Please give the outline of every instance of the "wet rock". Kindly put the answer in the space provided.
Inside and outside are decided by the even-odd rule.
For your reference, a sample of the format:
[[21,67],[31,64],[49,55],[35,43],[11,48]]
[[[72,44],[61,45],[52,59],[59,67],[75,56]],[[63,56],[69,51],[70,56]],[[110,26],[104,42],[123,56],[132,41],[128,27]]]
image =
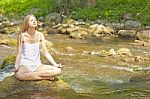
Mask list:
[[92,51],[93,52],[88,53],[91,55],[100,55],[100,53]]
[[94,25],[89,26],[89,30],[90,34],[92,34],[96,36],[96,37],[100,37],[108,34],[108,35],[112,35],[114,32],[114,30],[112,28],[103,26],[103,25],[94,24]]
[[148,42],[147,42],[140,40],[135,40],[135,42],[134,43],[130,43],[131,45],[138,46],[150,46],[150,43]]
[[132,52],[131,54],[130,49],[126,48],[120,48],[120,49],[116,51],[118,55],[122,56],[123,55],[132,56]]
[[56,34],[60,33],[60,30],[51,28],[48,28],[47,33],[50,34]]
[[78,30],[76,31],[70,32],[72,33],[68,36],[71,38],[79,39],[83,39],[87,37],[88,36],[88,32],[84,31],[80,30],[82,31]]
[[116,51],[114,49],[110,49],[109,51],[110,55],[115,56],[117,55]]
[[52,26],[53,29],[57,29],[61,31],[59,33],[65,34],[69,34],[70,39],[71,38],[80,39],[84,39],[90,36],[103,37],[101,38],[107,39],[111,39],[109,38],[113,36],[111,35],[115,33],[114,32],[113,28],[103,26],[103,25],[96,24],[90,25],[89,23],[81,22],[83,21],[79,22],[72,19],[68,19],[67,21],[66,19],[66,23],[60,24],[58,24],[54,26]]
[[98,52],[98,54],[100,57],[104,57],[111,56],[113,54],[111,53],[110,52],[106,50],[101,50],[103,51]]
[[88,51],[83,51],[81,55],[89,55],[91,53]]
[[136,34],[136,31],[134,30],[119,30],[118,35],[120,36],[118,37],[125,38],[135,38]]
[[53,81],[46,80],[36,81],[23,81],[15,80],[17,79],[13,76],[10,76],[6,78],[2,81],[0,81],[0,97],[1,97],[5,98],[3,97],[11,96],[18,93],[22,93],[30,91],[30,93],[35,93],[39,92],[41,93],[45,93],[45,92],[50,95],[54,94],[59,95],[63,93],[66,94],[73,94],[75,95],[76,93],[70,86],[59,78],[55,78],[55,80]]
[[15,62],[16,56],[11,54],[7,56],[3,61],[1,67],[0,65],[0,69],[3,69],[10,64],[14,64]]
[[67,47],[65,47],[66,52],[69,53],[74,53],[75,51],[76,50],[69,46]]
[[148,40],[150,39],[150,30],[141,30],[143,31],[139,31],[137,34],[137,38],[140,40],[145,40],[143,41]]
[[144,60],[143,57],[139,56],[135,56],[135,61],[140,62]]

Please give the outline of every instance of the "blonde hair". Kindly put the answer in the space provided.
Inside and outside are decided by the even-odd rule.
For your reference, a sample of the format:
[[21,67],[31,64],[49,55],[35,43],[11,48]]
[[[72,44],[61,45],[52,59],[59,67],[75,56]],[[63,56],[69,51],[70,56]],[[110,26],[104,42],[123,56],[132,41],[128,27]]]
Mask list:
[[[37,18],[33,15],[27,15],[24,19],[22,27],[21,33],[23,33],[27,31],[29,27],[29,21],[30,17],[32,17]],[[35,29],[36,29],[36,28],[35,27]]]
[[[21,31],[19,33],[18,38],[17,49],[17,53],[19,51],[20,47],[21,45],[22,47],[22,42],[21,44],[22,38],[22,33],[26,32],[28,30],[29,26],[29,21],[30,17],[32,17],[37,18],[33,15],[27,15],[24,19]],[[35,29],[36,29],[36,28],[35,27]]]

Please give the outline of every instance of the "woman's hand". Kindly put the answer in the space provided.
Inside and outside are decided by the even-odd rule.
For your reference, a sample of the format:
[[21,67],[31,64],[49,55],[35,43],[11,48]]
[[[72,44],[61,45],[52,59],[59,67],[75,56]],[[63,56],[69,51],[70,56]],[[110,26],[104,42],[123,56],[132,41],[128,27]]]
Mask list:
[[59,64],[55,65],[57,68],[62,68],[62,66],[60,62]]

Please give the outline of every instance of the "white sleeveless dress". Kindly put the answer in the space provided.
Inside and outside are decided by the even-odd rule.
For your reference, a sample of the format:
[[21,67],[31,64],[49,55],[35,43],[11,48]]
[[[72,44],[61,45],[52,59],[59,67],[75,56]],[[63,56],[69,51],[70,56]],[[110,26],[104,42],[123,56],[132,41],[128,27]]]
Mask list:
[[20,67],[22,65],[26,66],[29,70],[31,72],[35,71],[38,67],[42,64],[40,58],[40,34],[38,33],[39,38],[38,36],[38,42],[32,44],[24,42],[23,44],[22,42],[22,54],[20,62]]

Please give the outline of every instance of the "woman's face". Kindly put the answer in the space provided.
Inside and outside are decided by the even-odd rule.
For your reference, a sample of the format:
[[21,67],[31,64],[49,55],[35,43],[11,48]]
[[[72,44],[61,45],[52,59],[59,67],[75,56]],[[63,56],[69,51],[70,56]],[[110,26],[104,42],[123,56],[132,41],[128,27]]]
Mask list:
[[37,21],[35,17],[31,16],[29,19],[29,27],[37,27]]

